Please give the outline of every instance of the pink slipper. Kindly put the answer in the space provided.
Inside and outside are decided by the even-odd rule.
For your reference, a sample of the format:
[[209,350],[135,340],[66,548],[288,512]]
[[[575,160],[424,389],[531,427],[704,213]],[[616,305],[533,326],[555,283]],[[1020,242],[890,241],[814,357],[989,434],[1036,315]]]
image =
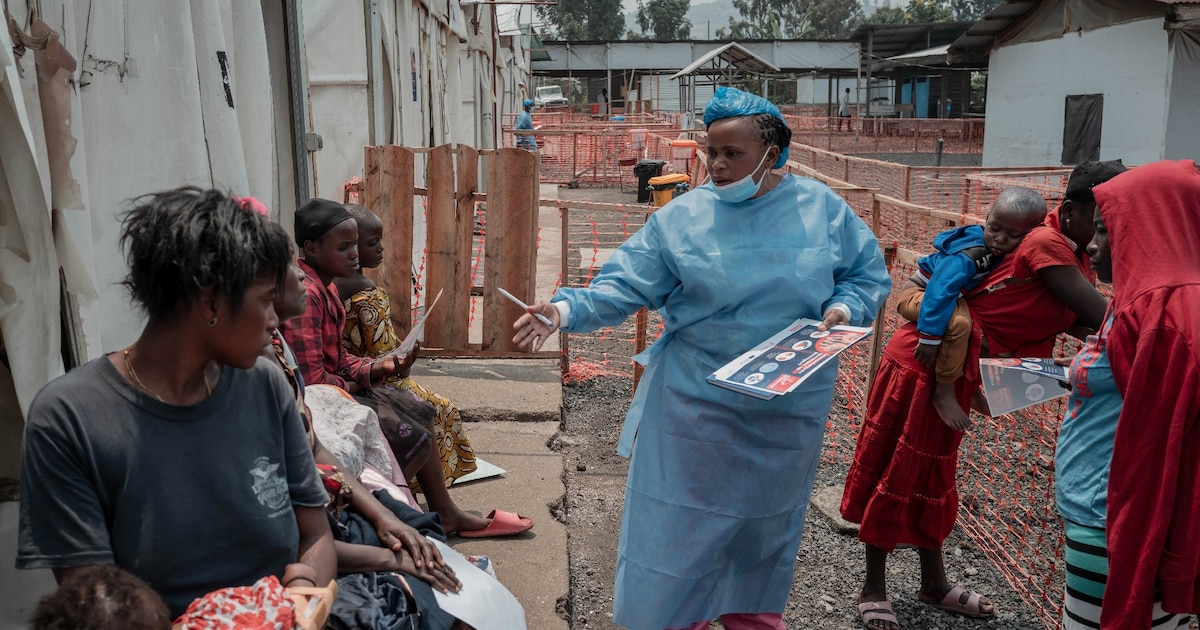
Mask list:
[[529,530],[534,526],[533,520],[515,513],[498,510],[493,510],[486,516],[492,520],[487,527],[478,530],[458,531],[457,535],[464,538],[479,538],[509,536],[515,535]]

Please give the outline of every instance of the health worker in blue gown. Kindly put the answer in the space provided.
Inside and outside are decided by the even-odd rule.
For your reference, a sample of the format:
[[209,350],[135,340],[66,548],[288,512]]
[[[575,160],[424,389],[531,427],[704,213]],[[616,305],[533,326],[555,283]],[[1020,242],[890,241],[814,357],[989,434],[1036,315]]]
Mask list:
[[[636,630],[706,627],[709,620],[720,615],[727,629],[781,627],[838,367],[833,361],[791,393],[764,401],[708,384],[705,377],[801,316],[823,320],[822,326],[870,324],[892,286],[876,238],[840,196],[816,180],[772,171],[785,165],[791,134],[776,106],[761,98],[732,88],[719,88],[704,112],[710,182],[679,196],[650,216],[644,227],[626,241],[586,288],[560,288],[550,302],[536,302],[514,324],[516,343],[540,346],[553,331],[584,332],[618,324],[643,307],[659,310],[666,332],[636,359],[646,367],[625,422],[617,452],[631,457],[620,537],[614,604],[614,623]],[[536,321],[534,313],[547,317],[554,327]]]

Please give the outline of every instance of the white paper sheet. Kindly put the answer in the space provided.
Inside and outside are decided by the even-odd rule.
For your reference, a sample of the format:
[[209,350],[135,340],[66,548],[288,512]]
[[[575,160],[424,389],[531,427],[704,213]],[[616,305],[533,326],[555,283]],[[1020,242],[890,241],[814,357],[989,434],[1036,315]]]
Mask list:
[[455,550],[436,540],[431,539],[438,549],[447,565],[454,570],[463,587],[458,594],[444,594],[434,591],[438,603],[443,610],[478,630],[523,630],[527,628],[524,609],[514,596],[500,582],[475,566]]
[[413,348],[423,333],[424,325],[437,303],[441,296],[443,291],[439,290],[433,301],[428,306],[422,316],[410,331],[399,346],[389,354],[400,357],[406,356]]

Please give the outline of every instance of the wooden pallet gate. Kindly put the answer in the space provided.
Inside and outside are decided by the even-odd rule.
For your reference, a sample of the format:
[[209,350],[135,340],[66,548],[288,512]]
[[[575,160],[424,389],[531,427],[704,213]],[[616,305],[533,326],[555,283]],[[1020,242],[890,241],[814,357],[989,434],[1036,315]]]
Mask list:
[[[478,150],[462,144],[423,148],[411,148],[389,145],[366,147],[363,205],[383,219],[386,258],[381,266],[368,274],[387,291],[390,297],[394,327],[405,332],[410,328],[413,302],[414,199],[426,196],[426,277],[423,306],[442,291],[435,313],[425,324],[421,354],[436,356],[530,356],[511,342],[511,323],[519,311],[496,291],[500,287],[529,302],[535,294],[536,279],[538,212],[538,166],[536,154],[518,149]],[[486,202],[486,227],[484,239],[482,302],[482,343],[470,342],[473,241],[476,202]],[[415,186],[415,156],[418,152],[426,155],[426,189]],[[487,195],[477,190],[482,160],[486,173]],[[558,356],[557,352],[534,355]]]

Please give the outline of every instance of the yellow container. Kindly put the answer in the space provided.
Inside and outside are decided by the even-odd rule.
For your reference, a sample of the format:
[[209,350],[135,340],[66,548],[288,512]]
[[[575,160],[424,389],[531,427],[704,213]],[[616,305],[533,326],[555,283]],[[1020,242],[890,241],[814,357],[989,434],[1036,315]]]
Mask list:
[[690,183],[690,178],[687,174],[681,173],[670,174],[651,178],[647,181],[651,189],[652,202],[655,207],[661,207],[667,204],[674,196],[676,185],[682,183]]

